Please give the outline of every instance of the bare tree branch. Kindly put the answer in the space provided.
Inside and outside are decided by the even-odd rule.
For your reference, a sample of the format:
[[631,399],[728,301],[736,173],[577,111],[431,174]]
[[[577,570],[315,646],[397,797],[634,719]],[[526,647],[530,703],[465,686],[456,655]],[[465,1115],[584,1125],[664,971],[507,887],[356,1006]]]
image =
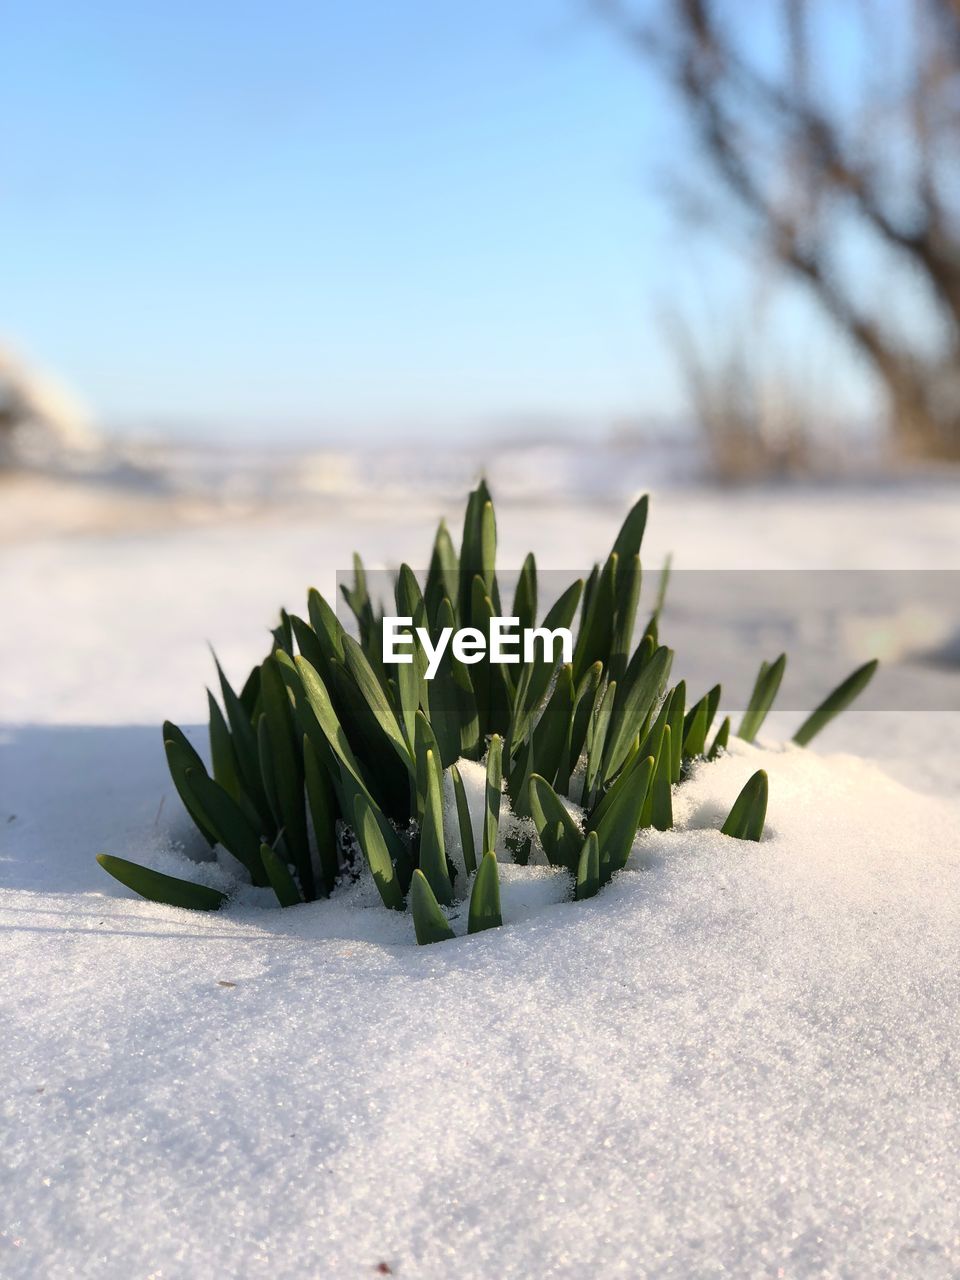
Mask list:
[[[882,132],[867,145],[812,84],[811,0],[781,0],[783,56],[779,73],[757,67],[742,32],[722,25],[716,0],[672,0],[654,22],[619,0],[596,0],[596,6],[641,56],[659,67],[677,92],[716,176],[749,215],[775,259],[810,288],[821,304],[870,361],[887,389],[894,412],[929,450],[960,453],[960,407],[943,408],[951,400],[926,385],[946,372],[952,380],[960,370],[960,232],[956,212],[941,195],[948,185],[949,153],[960,141],[960,0],[915,0],[911,75],[902,106],[902,130],[894,139]],[[939,320],[946,353],[935,369],[918,357],[880,314],[869,313],[843,282],[834,262],[838,218],[851,218],[924,280]],[[904,182],[905,151],[915,172],[910,186]],[[791,196],[784,200],[783,178]]]

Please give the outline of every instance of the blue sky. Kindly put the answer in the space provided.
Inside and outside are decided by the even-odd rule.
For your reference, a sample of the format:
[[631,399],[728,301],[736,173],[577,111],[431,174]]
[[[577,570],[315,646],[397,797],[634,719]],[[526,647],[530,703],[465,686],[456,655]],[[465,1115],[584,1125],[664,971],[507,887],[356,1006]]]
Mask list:
[[737,273],[724,255],[692,247],[659,187],[667,166],[683,153],[684,133],[664,93],[573,0],[411,0],[352,0],[351,4],[175,2],[158,5],[16,1],[5,9],[0,188],[0,332],[83,394],[109,425],[251,436],[461,431],[517,421],[605,425],[617,417],[678,415],[683,398],[661,322],[664,305],[702,292],[721,314]]

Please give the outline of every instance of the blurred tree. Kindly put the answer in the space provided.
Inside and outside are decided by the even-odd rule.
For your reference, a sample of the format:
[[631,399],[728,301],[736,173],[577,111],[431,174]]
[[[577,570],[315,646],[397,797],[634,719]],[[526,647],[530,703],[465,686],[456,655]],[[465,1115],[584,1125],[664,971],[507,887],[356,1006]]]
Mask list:
[[[713,182],[712,197],[683,184],[688,209],[711,216],[736,210],[750,253],[762,246],[793,278],[800,279],[868,361],[885,391],[898,444],[913,455],[960,458],[960,0],[772,0],[762,5],[735,0],[595,1],[639,53],[665,73],[684,107]],[[732,202],[717,201],[718,184]]]

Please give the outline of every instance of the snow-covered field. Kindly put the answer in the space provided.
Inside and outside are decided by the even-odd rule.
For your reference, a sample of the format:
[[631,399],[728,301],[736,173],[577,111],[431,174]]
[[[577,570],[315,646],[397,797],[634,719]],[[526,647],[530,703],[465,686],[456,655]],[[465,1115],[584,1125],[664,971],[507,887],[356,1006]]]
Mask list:
[[[195,848],[166,774],[158,726],[166,715],[189,726],[203,718],[209,639],[234,677],[259,658],[278,604],[300,607],[308,583],[327,590],[357,545],[372,564],[422,563],[439,505],[367,501],[196,527],[23,536],[0,548],[0,949],[0,1075],[5,1134],[0,1155],[0,1277],[44,1277],[414,1277],[953,1277],[960,1273],[960,1210],[955,1191],[960,1122],[960,675],[946,666],[921,669],[928,710],[850,711],[807,751],[780,746],[800,717],[785,710],[769,719],[763,749],[740,745],[681,789],[676,831],[639,840],[630,867],[593,902],[572,904],[551,872],[504,867],[504,929],[418,950],[409,919],[366,907],[362,884],[330,901],[280,912],[247,895],[218,915],[184,913],[135,900],[94,864],[102,849],[182,873]],[[679,568],[960,568],[960,509],[955,488],[928,485],[732,494],[682,488],[655,495],[644,559],[655,566],[671,548]],[[532,545],[543,567],[579,568],[606,552],[623,512],[616,502],[500,502],[501,562],[514,566]],[[768,832],[758,847],[728,841],[714,830],[740,785],[761,762],[771,775]],[[854,663],[837,653],[836,679]]]

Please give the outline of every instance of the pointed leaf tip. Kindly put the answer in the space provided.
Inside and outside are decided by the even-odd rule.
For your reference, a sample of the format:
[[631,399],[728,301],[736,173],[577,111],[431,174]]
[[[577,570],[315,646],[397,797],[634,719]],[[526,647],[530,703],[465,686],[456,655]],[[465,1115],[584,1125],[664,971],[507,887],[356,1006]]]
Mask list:
[[470,934],[502,926],[498,867],[496,856],[492,851],[487,851],[483,856],[475,878],[469,905],[468,932]]
[[763,832],[768,800],[768,777],[765,771],[760,769],[748,780],[734,804],[721,830],[723,834],[741,840],[760,841]]
[[455,935],[446,917],[443,913],[426,877],[418,868],[413,872],[410,891],[410,903],[418,945],[424,945],[452,939]]
[[106,854],[99,854],[96,859],[101,867],[121,883],[146,899],[159,903],[192,910],[218,910],[226,900],[226,895],[214,889],[175,877],[169,876],[121,858]]

